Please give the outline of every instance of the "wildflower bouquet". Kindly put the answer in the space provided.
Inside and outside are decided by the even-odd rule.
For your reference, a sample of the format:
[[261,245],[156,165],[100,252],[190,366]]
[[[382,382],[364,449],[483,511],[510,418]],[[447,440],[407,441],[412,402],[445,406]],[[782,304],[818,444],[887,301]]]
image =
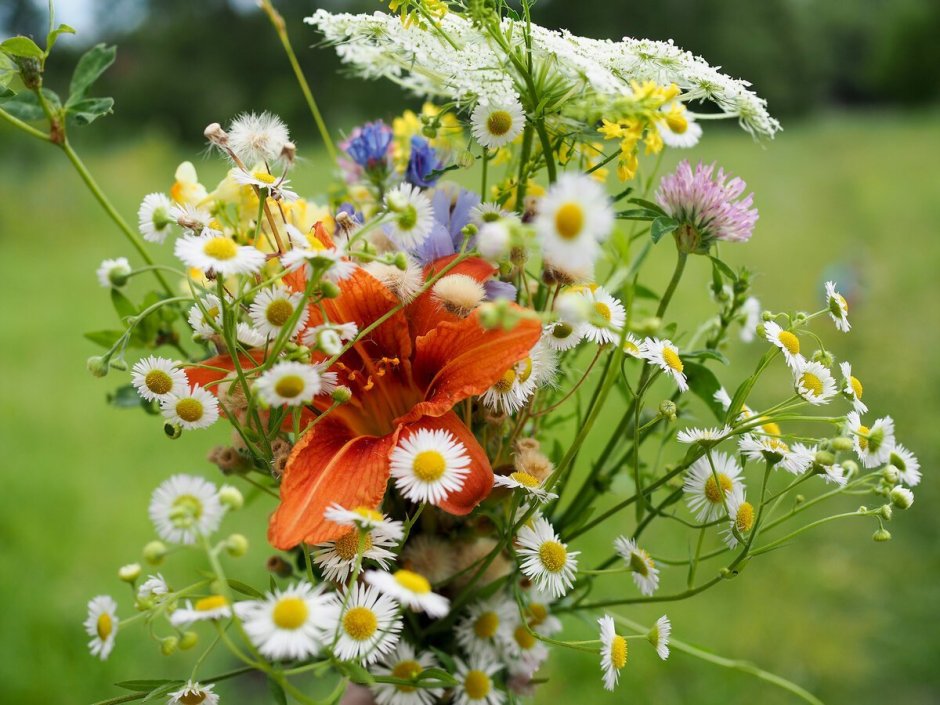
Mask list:
[[[848,302],[830,282],[816,312],[764,312],[751,293],[750,273],[725,264],[720,251],[749,241],[759,216],[743,181],[714,166],[682,164],[658,179],[659,154],[696,145],[708,120],[733,118],[756,139],[772,138],[779,126],[745,82],[732,79],[668,42],[591,40],[535,25],[525,0],[519,13],[500,0],[392,0],[389,14],[351,15],[318,11],[307,20],[357,75],[390,79],[427,101],[420,111],[354,128],[335,146],[275,9],[261,2],[288,54],[338,179],[326,200],[306,200],[291,189],[298,148],[277,116],[248,114],[206,128],[205,137],[230,171],[211,191],[184,162],[168,192],[146,195],[132,229],[110,204],[70,144],[67,132],[110,112],[111,100],[86,95],[114,58],[114,48],[95,46],[80,60],[65,100],[42,86],[45,60],[66,25],[51,29],[45,50],[24,36],[0,43],[0,118],[63,151],[143,261],[105,260],[97,273],[118,314],[120,328],[88,334],[105,351],[87,362],[93,375],[129,370],[130,379],[111,399],[154,415],[170,438],[224,422],[232,427],[231,442],[208,453],[217,478],[175,473],[154,490],[148,509],[156,534],[141,558],[118,571],[133,593],[125,607],[106,594],[90,600],[86,625],[91,653],[105,660],[125,631],[141,626],[166,655],[198,646],[203,652],[178,679],[122,683],[134,693],[105,702],[216,703],[215,682],[258,671],[268,677],[274,702],[334,702],[355,687],[381,705],[515,702],[553,675],[542,667],[550,648],[573,649],[598,660],[602,686],[613,691],[627,664],[629,639],[650,642],[637,658],[670,656],[669,618],[641,626],[628,617],[627,605],[689,599],[736,576],[746,563],[831,520],[867,517],[881,542],[894,509],[909,508],[920,474],[916,457],[896,440],[892,418],[869,413],[850,362],[834,360],[822,337],[849,333]],[[227,578],[228,561],[257,554],[236,526],[238,511],[248,501],[266,506],[273,557],[258,563],[254,585]],[[715,314],[688,331],[670,320],[670,306],[687,267],[708,267]],[[845,495],[869,495],[871,505],[802,523],[806,510]],[[735,331],[765,348],[753,372],[725,357]],[[663,558],[659,536],[675,524],[687,528],[693,548],[686,558]],[[668,283],[647,276],[643,265],[656,248],[675,250],[675,270]],[[239,667],[222,675],[201,672],[205,657],[226,648]],[[189,576],[174,560],[185,550],[204,556],[204,570]],[[129,280],[149,277],[155,287],[139,299],[125,292]],[[312,696],[309,675],[333,689],[323,700]],[[774,675],[772,682],[813,703],[802,688]],[[171,249],[175,265],[155,264],[151,251]],[[580,550],[588,533],[605,554]],[[703,654],[673,639],[672,648]]]

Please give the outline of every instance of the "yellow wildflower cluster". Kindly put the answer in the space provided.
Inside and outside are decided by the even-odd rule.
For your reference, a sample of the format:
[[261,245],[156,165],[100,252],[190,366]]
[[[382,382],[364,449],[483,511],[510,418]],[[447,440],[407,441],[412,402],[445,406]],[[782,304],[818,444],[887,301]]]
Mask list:
[[426,20],[437,22],[447,14],[448,10],[447,3],[443,0],[389,0],[389,10],[393,13],[399,13],[403,27],[414,25],[426,30]]
[[559,166],[564,167],[572,163],[576,164],[581,172],[589,172],[592,177],[601,183],[606,183],[609,171],[604,168],[596,168],[604,155],[603,143],[599,142],[584,143],[578,142],[574,143],[562,143],[557,152],[557,159]]

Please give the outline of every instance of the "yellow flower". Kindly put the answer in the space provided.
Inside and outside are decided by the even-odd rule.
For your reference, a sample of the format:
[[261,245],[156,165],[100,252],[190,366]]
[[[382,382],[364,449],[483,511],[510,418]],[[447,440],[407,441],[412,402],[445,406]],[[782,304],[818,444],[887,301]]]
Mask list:
[[170,190],[170,195],[174,202],[181,204],[199,205],[207,196],[206,189],[199,182],[195,168],[191,162],[185,161],[178,166],[175,175],[175,181]]

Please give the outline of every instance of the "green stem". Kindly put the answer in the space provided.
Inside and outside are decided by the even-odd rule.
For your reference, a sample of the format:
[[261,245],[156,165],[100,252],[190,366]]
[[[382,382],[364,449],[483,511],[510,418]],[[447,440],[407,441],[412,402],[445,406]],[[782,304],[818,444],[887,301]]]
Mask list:
[[557,179],[557,174],[553,151],[548,133],[545,127],[544,119],[535,120],[535,129],[539,137],[548,173],[549,184],[554,183]]
[[527,171],[527,167],[531,152],[532,138],[533,129],[531,123],[526,123],[523,134],[523,141],[520,156],[520,160],[517,184],[516,213],[523,214],[525,207],[524,203],[527,187],[528,176]]
[[15,127],[35,138],[47,142],[53,142],[50,136],[24,122],[0,108],[0,117]]

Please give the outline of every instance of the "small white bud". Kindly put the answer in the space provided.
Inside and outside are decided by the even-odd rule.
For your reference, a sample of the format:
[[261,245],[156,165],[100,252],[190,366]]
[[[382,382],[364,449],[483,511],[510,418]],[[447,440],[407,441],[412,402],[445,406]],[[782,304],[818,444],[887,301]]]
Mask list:
[[119,568],[118,572],[118,576],[123,582],[134,583],[141,574],[141,567],[139,563],[130,563],[132,564],[127,564]]
[[914,498],[912,491],[904,487],[898,486],[891,490],[890,497],[892,504],[899,509],[908,509],[913,504]]

